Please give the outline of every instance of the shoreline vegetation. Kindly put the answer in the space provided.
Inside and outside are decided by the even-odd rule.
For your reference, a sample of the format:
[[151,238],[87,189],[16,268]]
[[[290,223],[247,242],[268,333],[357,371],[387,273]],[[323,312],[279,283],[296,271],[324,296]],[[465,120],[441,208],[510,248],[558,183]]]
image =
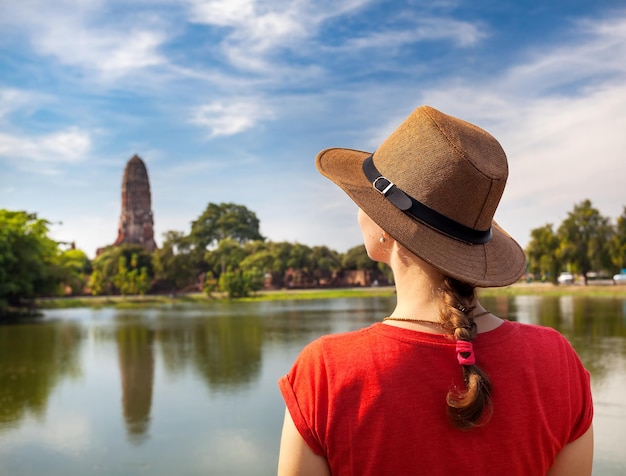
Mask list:
[[[373,283],[385,284],[392,280],[391,269],[369,259],[363,243],[340,253],[325,246],[309,246],[296,243],[270,241],[260,235],[258,218],[244,206],[232,203],[209,203],[203,214],[194,221],[190,233],[171,231],[165,233],[162,247],[151,251],[139,244],[124,243],[105,247],[93,260],[70,243],[64,243],[66,250],[48,235],[51,222],[32,213],[0,209],[0,229],[6,232],[0,238],[0,261],[6,269],[0,275],[0,319],[7,315],[28,316],[43,309],[77,307],[136,307],[185,305],[193,303],[197,306],[230,300],[258,302],[272,300],[327,299],[395,294],[392,287],[365,287]],[[614,226],[586,200],[574,208],[567,220],[554,232],[551,224],[532,231],[531,241],[526,250],[528,257],[528,277],[538,281],[521,281],[510,287],[479,290],[479,294],[497,296],[528,294],[553,295],[582,294],[592,296],[625,296],[626,288],[614,285],[611,279],[598,280],[626,267],[626,207]],[[540,281],[541,277],[557,277],[563,269],[578,270],[576,284],[572,286],[556,286]],[[581,276],[589,276],[589,286],[582,285]],[[172,289],[193,291],[170,294]],[[312,288],[321,283],[334,287]],[[198,287],[211,292],[207,297]],[[99,297],[87,296],[84,292],[91,292]],[[265,285],[277,291],[264,290]]]
[[[194,304],[209,304],[213,302],[226,302],[230,301],[245,302],[253,302],[287,300],[354,298],[361,297],[394,296],[396,289],[392,286],[382,286],[380,287],[294,289],[259,291],[248,297],[233,299],[229,299],[225,293],[216,293],[210,297],[201,292],[179,294],[116,296],[92,296],[41,298],[36,300],[35,308],[40,310],[82,307],[147,307],[159,305]],[[595,284],[554,285],[550,283],[520,283],[500,288],[487,288],[478,290],[479,296],[498,296],[543,295],[557,296],[576,295],[594,297],[617,297],[626,298],[626,285]]]

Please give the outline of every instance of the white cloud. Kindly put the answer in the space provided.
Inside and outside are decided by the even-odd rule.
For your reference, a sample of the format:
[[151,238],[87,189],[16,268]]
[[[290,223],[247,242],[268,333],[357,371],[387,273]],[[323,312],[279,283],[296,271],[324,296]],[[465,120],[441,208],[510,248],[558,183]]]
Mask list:
[[23,136],[0,133],[0,156],[16,162],[27,161],[65,163],[79,162],[86,159],[91,149],[91,138],[89,133],[76,127],[71,127],[54,133],[37,136]]
[[[319,35],[324,23],[356,12],[374,3],[372,0],[325,0],[310,1],[272,0],[185,0],[188,6],[190,21],[201,24],[216,26],[221,28],[219,43],[222,55],[231,65],[246,71],[287,78],[297,69],[278,57],[278,53],[290,50],[299,58],[309,58],[313,64],[321,64],[316,54],[327,39]],[[386,23],[374,24],[367,34],[361,34],[361,30],[355,30],[348,40],[331,45],[326,44],[326,51],[345,51],[353,55],[356,50],[375,49],[379,50],[427,41],[449,41],[460,47],[471,46],[484,39],[487,35],[477,24],[444,16],[436,16],[430,12],[438,6],[425,4],[406,11],[393,20],[392,24]]]
[[101,28],[94,29],[70,22],[58,22],[42,31],[34,41],[36,47],[41,53],[50,55],[55,57],[62,63],[100,72],[105,79],[115,79],[144,68],[166,64],[166,59],[158,53],[158,49],[166,38],[164,34],[160,32],[138,29],[129,32],[109,30]]
[[195,109],[192,115],[191,122],[208,129],[210,138],[221,136],[228,136],[240,133],[255,126],[260,120],[270,118],[274,115],[266,106],[255,99],[247,99],[244,98],[240,99],[217,101],[202,105]]
[[202,24],[214,25],[228,29],[222,44],[224,56],[235,66],[247,70],[268,73],[276,66],[269,61],[269,57],[278,50],[297,49],[302,42],[315,36],[318,32],[319,25],[325,20],[359,8],[371,2],[371,0],[331,1],[296,1],[284,0],[272,1],[250,0],[187,0],[191,21]]
[[105,7],[110,6],[105,1],[65,0],[50,2],[43,0],[26,0],[22,2],[3,2],[0,6],[0,25],[4,25],[8,28],[20,30],[26,34],[33,49],[41,55],[53,57],[62,64],[78,67],[91,72],[99,73],[102,79],[113,80],[148,67],[167,64],[166,59],[158,50],[168,40],[168,35],[158,22],[149,17],[140,17],[143,21],[142,26],[137,26],[137,17],[108,15]]
[[28,94],[17,89],[4,88],[6,89],[0,89],[0,120],[12,113],[13,111],[21,109],[24,105],[30,102]]
[[417,43],[423,41],[450,41],[459,46],[464,47],[472,46],[487,37],[487,33],[474,24],[449,18],[441,18],[431,17],[429,18],[417,18],[408,26],[404,26],[400,29],[374,31],[370,35],[352,38],[339,48],[343,50],[364,49],[376,49],[383,50],[388,48]]
[[557,88],[570,87],[576,89],[584,85],[588,87],[623,76],[626,72],[626,64],[623,60],[626,55],[626,18],[623,13],[604,20],[582,22],[578,24],[571,40],[567,43],[535,53],[529,60],[510,69],[503,79],[508,89],[523,91],[527,94],[542,95],[554,95]]
[[[626,130],[626,86],[609,84],[575,98],[547,98],[535,101],[523,108],[519,108],[520,115],[503,126],[508,132],[502,134],[502,141],[508,144],[508,154],[513,167],[507,198],[515,202],[532,204],[535,209],[541,209],[547,221],[558,223],[575,204],[587,198],[604,214],[615,218],[626,201],[623,195],[623,179],[626,175],[626,162],[623,157],[625,141],[620,131]],[[545,224],[537,223],[535,227]]]
[[198,23],[230,28],[229,39],[234,42],[244,42],[258,51],[266,49],[276,44],[283,38],[290,36],[297,36],[303,30],[298,8],[303,3],[293,2],[260,2],[256,0],[189,0],[191,20]]
[[[6,87],[0,87],[0,123],[4,122],[9,123],[15,116],[26,117],[34,113],[44,105],[48,104],[55,101],[50,95],[37,91]],[[7,127],[2,128],[6,131]]]
[[193,21],[221,26],[235,26],[244,24],[256,15],[256,0],[188,0],[188,2]]

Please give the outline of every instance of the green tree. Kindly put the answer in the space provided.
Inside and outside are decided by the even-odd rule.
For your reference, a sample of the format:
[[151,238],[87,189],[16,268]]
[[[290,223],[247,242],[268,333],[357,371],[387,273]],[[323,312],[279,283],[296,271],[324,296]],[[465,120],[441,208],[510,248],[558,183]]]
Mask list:
[[35,297],[46,295],[58,295],[60,291],[61,273],[57,243],[48,237],[48,221],[44,219],[39,219],[36,214],[23,211],[11,211],[1,208],[0,213],[0,312],[9,307],[17,307],[31,304]]
[[247,255],[240,263],[241,269],[245,271],[255,270],[263,275],[263,281],[266,274],[273,276],[276,267],[281,268],[280,264],[272,252],[272,248],[271,243],[267,243],[258,241],[248,243],[243,247]]
[[200,267],[196,255],[190,248],[187,237],[181,232],[173,231],[169,231],[164,234],[164,241],[162,247],[154,251],[153,256],[153,261],[155,272],[155,277],[160,281],[166,284],[173,292],[184,288],[196,282],[196,276],[200,274]]
[[308,246],[296,243],[291,246],[287,263],[287,267],[296,270],[300,270],[304,272],[308,272],[312,267],[313,262],[311,250]]
[[259,221],[256,215],[244,206],[231,203],[223,203],[219,204],[209,203],[207,207],[197,220],[192,222],[191,232],[189,237],[193,246],[205,250],[225,239],[231,239],[240,244],[253,240],[265,240],[259,232]]
[[242,269],[257,269],[261,270],[265,272],[272,272],[275,268],[276,261],[275,257],[269,249],[264,249],[256,252],[247,256],[241,261],[240,265]]
[[263,284],[263,273],[257,269],[243,270],[240,269],[236,270],[227,270],[220,275],[219,282],[220,291],[226,292],[229,298],[234,298],[247,297],[252,292],[260,290]]
[[269,273],[271,276],[271,284],[280,287],[284,286],[283,279],[289,263],[290,255],[293,245],[286,242],[270,242],[255,241],[247,243],[244,248],[248,255],[240,263],[241,268],[245,270],[252,269],[256,269],[260,270],[265,274]]
[[365,245],[359,245],[349,249],[348,251],[341,256],[341,265],[344,270],[368,269],[373,270],[377,269],[377,263],[368,257]]
[[283,285],[289,287],[301,287],[309,285],[309,279],[311,276],[313,267],[312,250],[308,246],[298,243],[290,245],[286,259],[285,267],[285,271],[289,270],[288,276],[285,276]]
[[129,270],[127,264],[127,258],[123,255],[118,256],[118,265],[116,274],[113,277],[113,283],[122,295],[133,294],[133,283],[132,283],[134,275],[129,275]]
[[149,290],[151,279],[149,275],[147,266],[140,266],[139,257],[138,253],[132,253],[130,261],[130,267],[127,262],[127,257],[122,254],[118,259],[118,271],[113,278],[114,283],[120,291],[122,295],[143,295]]
[[[140,245],[129,244],[118,246],[111,246],[104,250],[92,263],[93,269],[89,285],[93,294],[114,294],[118,292],[125,294],[138,294],[141,285],[145,287],[145,283],[140,283],[140,279],[151,281],[154,274],[151,254]],[[145,268],[144,277],[141,278],[143,268]]]
[[557,277],[560,271],[561,263],[559,257],[560,240],[554,231],[552,224],[547,224],[542,227],[531,230],[531,238],[526,248],[526,253],[528,260],[528,267],[531,274],[540,276],[542,279],[547,278],[555,284],[557,281]]
[[82,250],[76,249],[71,249],[62,252],[60,255],[61,279],[63,285],[69,287],[72,295],[79,295],[83,293],[87,284],[90,275],[92,271],[91,262],[87,256]]
[[394,282],[393,273],[389,265],[385,264],[385,263],[373,261],[368,255],[365,245],[362,244],[349,249],[347,252],[341,255],[341,268],[344,270],[367,270],[380,273],[386,282],[390,283]]
[[148,272],[148,268],[143,266],[140,270],[136,285],[137,293],[143,296],[149,291],[151,284],[151,278]]
[[208,272],[209,272],[218,277],[228,270],[238,269],[241,263],[247,255],[246,250],[235,240],[229,238],[225,238],[220,241],[214,250],[206,252],[204,260],[207,266]]
[[319,285],[321,279],[326,278],[330,278],[334,272],[341,269],[341,258],[340,254],[326,246],[316,246],[311,248],[310,265],[312,273],[317,285]]
[[206,272],[204,279],[203,288],[203,292],[207,294],[208,297],[212,297],[213,292],[217,290],[219,284],[217,280],[211,272]]
[[610,249],[612,262],[615,273],[626,267],[626,206],[624,208],[621,216],[617,218],[616,223],[615,232],[612,239]]
[[564,261],[570,264],[574,270],[582,274],[586,285],[587,281],[586,275],[589,271],[610,269],[611,265],[610,252],[610,245],[614,231],[608,218],[604,217],[592,206],[591,201],[587,199],[574,207],[574,209],[562,223],[557,232],[561,245],[561,251]]
[[280,287],[284,287],[286,283],[284,281],[285,273],[290,266],[294,264],[290,259],[294,245],[288,242],[271,242],[268,248],[274,260],[271,269],[267,270],[272,274],[272,283]]
[[287,242],[270,242],[268,248],[274,258],[273,271],[280,273],[284,273],[293,262],[290,262],[290,258],[294,244]]
[[94,269],[91,274],[88,282],[88,286],[91,292],[93,296],[102,295],[108,290],[108,283],[106,283],[102,273],[99,269]]

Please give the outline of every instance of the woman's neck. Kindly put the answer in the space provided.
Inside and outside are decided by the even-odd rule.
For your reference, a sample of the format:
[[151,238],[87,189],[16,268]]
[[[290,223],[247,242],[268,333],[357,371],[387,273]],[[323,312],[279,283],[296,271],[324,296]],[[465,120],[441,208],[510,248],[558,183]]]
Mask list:
[[422,260],[417,259],[402,258],[396,253],[390,261],[390,265],[393,271],[397,295],[397,304],[391,316],[395,317],[414,318],[437,321],[439,317],[441,299],[437,291],[443,279],[443,275]]
[[[388,261],[393,271],[396,286],[397,300],[396,306],[390,317],[409,319],[415,319],[438,322],[440,314],[440,308],[442,304],[441,289],[444,278],[443,274],[414,255],[403,255],[404,250],[396,248]],[[490,331],[498,327],[503,323],[501,319],[485,311],[480,304],[476,302],[477,306],[473,313],[483,314],[475,320],[479,333]],[[388,324],[407,328],[418,329],[425,332],[440,333],[442,329],[427,324],[402,321],[386,321]]]

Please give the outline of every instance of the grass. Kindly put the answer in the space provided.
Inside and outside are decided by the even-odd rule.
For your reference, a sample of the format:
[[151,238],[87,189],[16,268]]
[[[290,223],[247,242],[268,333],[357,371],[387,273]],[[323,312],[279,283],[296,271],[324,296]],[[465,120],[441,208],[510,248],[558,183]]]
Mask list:
[[528,283],[524,283],[520,282],[508,287],[480,289],[478,295],[485,296],[508,296],[531,295],[558,296],[576,295],[594,297],[619,297],[626,298],[626,286],[620,285],[614,285],[606,283],[593,283],[586,286],[581,284],[567,285],[554,285],[550,283],[538,283],[534,282]]
[[393,296],[396,290],[392,287],[369,287],[365,288],[348,288],[326,289],[281,290],[260,292],[254,296],[239,300],[252,301],[265,300],[269,301],[284,300],[321,299],[347,298],[360,297],[389,296]]
[[37,308],[42,309],[48,309],[82,307],[103,307],[108,306],[123,307],[147,307],[153,305],[181,303],[203,303],[235,301],[240,302],[248,302],[290,300],[346,298],[359,297],[390,296],[394,295],[394,287],[380,287],[378,288],[358,288],[324,289],[283,290],[269,291],[261,291],[250,296],[242,298],[230,299],[224,294],[216,293],[210,297],[202,293],[195,293],[172,295],[120,296],[94,296],[47,298],[37,300]]
[[[166,304],[226,302],[230,300],[224,295],[216,294],[212,298],[200,293],[174,295],[120,296],[110,296],[49,298],[37,300],[37,309],[47,309],[81,307],[101,307],[112,306],[122,308],[147,307]],[[580,295],[596,297],[621,297],[626,298],[626,286],[620,286],[593,284],[587,286],[579,285],[558,286],[544,283],[518,283],[511,286],[500,288],[479,289],[479,295],[484,296],[550,295],[551,296]],[[384,296],[394,296],[396,290],[392,287],[366,287],[362,288],[314,289],[262,291],[245,298],[233,299],[233,301],[246,302],[315,299],[327,299]]]

